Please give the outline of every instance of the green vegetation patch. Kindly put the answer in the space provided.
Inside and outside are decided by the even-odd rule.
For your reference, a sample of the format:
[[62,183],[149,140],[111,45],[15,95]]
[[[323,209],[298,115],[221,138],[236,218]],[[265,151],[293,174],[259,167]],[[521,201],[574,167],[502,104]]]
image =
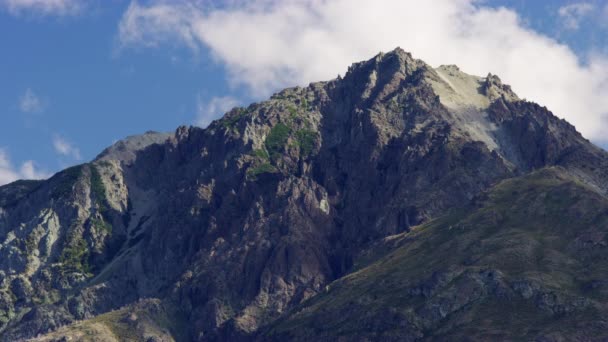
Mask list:
[[246,110],[243,108],[239,108],[236,113],[233,113],[225,116],[222,120],[222,126],[227,129],[232,129],[236,128],[236,124],[246,115]]
[[293,120],[294,119],[298,116],[298,113],[296,108],[292,106],[288,106],[287,108],[290,114],[290,118]]
[[269,159],[269,155],[267,151],[264,149],[257,149],[252,152],[252,153],[254,156],[260,158],[264,160],[268,160]]
[[61,300],[61,296],[58,290],[54,290],[44,291],[43,292],[39,294],[32,297],[32,302],[37,305],[45,305],[54,304],[60,301]]
[[271,130],[265,141],[265,146],[270,155],[271,159],[275,160],[281,155],[288,140],[291,130],[288,126],[282,123],[277,123]]
[[91,218],[91,225],[95,230],[100,231],[104,231],[110,234],[112,233],[112,229],[113,229],[112,225],[102,219],[95,218]]
[[247,171],[247,175],[251,178],[255,179],[258,175],[265,173],[275,173],[279,171],[274,166],[269,163],[264,163],[248,169]]
[[301,102],[301,106],[303,110],[308,111],[310,109],[308,101],[307,102],[306,98],[302,98]]
[[91,176],[90,180],[91,184],[91,192],[97,201],[99,205],[99,209],[102,214],[106,213],[108,209],[107,202],[107,197],[106,190],[101,177],[99,171],[96,166],[92,165],[90,168],[91,172]]
[[306,156],[310,155],[315,147],[315,141],[317,138],[317,133],[314,131],[305,129],[301,129],[296,132],[296,137],[298,144],[300,148],[301,155]]
[[73,272],[90,273],[90,266],[88,262],[89,253],[89,249],[85,240],[80,236],[75,237],[69,245],[64,248],[58,261],[62,264],[61,268],[63,272]]

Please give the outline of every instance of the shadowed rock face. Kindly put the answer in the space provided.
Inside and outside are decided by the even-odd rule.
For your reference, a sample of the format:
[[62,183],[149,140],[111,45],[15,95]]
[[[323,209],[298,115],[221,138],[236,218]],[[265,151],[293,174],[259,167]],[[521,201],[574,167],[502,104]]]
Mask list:
[[[153,309],[164,314],[149,316],[136,325],[141,339],[151,336],[201,341],[251,339],[309,298],[323,294],[328,284],[345,276],[387,236],[410,234],[411,228],[446,214],[449,210],[468,207],[474,199],[504,179],[522,176],[536,169],[557,165],[602,197],[607,191],[607,154],[589,143],[571,126],[536,104],[522,101],[494,75],[482,78],[465,74],[452,65],[434,69],[400,49],[351,66],[344,78],[281,91],[267,101],[233,109],[206,129],[180,126],[172,136],[150,133],[114,144],[92,162],[66,170],[43,182],[18,182],[0,188],[0,330],[4,341],[37,336],[77,320],[89,319],[60,331],[67,336],[91,322],[93,331],[121,330],[117,315],[141,312],[140,298],[155,298]],[[432,309],[421,317],[423,330],[438,323]],[[407,321],[414,337],[419,336],[418,321]],[[176,312],[168,324],[164,312]],[[122,307],[114,316],[106,314]]]

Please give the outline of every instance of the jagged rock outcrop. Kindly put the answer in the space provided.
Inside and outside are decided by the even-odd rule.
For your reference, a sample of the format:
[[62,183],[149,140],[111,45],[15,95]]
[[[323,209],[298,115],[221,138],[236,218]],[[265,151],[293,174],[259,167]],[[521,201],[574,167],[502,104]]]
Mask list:
[[[343,78],[280,91],[267,101],[232,110],[205,129],[180,126],[172,136],[150,133],[118,142],[92,162],[63,171],[45,182],[18,182],[0,188],[0,337],[6,341],[35,337],[77,320],[86,320],[113,312],[140,312],[136,303],[142,299],[161,300],[162,312],[174,312],[175,321],[156,337],[206,341],[261,338],[259,334],[310,298],[327,298],[326,286],[352,272],[360,260],[383,239],[400,233],[407,238],[411,229],[456,208],[467,208],[474,200],[504,179],[521,176],[537,169],[557,165],[603,197],[608,189],[607,154],[584,139],[573,127],[536,104],[522,101],[494,75],[484,78],[467,75],[454,66],[431,67],[398,49],[351,66]],[[483,294],[459,292],[463,298],[448,304],[428,302],[428,309],[402,327],[412,339],[424,337],[427,330],[480,296],[511,284],[494,269],[491,277],[471,271],[459,274],[465,287],[482,282]],[[417,300],[423,300],[439,280],[420,278]],[[542,286],[522,282],[521,291],[542,297]],[[376,326],[401,324],[402,320],[387,321],[382,313]],[[112,318],[99,330],[115,328],[117,320]],[[441,290],[448,294],[460,288]]]

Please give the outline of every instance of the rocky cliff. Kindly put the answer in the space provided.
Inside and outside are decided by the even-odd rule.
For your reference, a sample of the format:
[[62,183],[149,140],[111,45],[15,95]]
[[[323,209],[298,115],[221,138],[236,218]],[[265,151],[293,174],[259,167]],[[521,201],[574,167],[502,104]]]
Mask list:
[[[585,338],[604,323],[584,315],[602,312],[605,247],[608,180],[608,154],[587,141],[570,124],[552,115],[546,108],[522,100],[496,76],[478,77],[466,74],[454,66],[431,67],[400,49],[352,65],[343,78],[280,91],[267,101],[232,110],[205,129],[180,126],[172,136],[151,132],[116,143],[89,163],[66,169],[44,182],[21,181],[0,188],[0,332],[2,340],[73,338],[111,340],[242,340],[377,339],[413,340],[453,335],[486,338],[550,337],[550,327],[580,322],[578,336],[563,330],[563,336]],[[504,305],[515,317],[505,322],[499,314]]]

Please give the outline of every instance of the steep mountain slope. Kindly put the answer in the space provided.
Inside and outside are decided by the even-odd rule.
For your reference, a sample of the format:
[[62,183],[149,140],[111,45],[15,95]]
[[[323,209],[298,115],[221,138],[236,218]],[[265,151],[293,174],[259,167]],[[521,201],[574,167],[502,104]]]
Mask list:
[[[333,337],[317,324],[302,323],[302,331],[290,331],[291,322],[300,322],[300,304],[326,300],[329,292],[341,299],[347,292],[326,291],[326,286],[337,279],[347,284],[362,257],[376,255],[372,249],[386,237],[396,235],[421,241],[419,229],[410,229],[458,208],[465,211],[473,200],[505,179],[523,176],[537,169],[554,165],[600,199],[608,192],[608,155],[584,139],[571,125],[555,117],[545,108],[521,100],[495,76],[473,77],[450,65],[434,69],[399,49],[353,65],[343,78],[282,91],[264,102],[234,109],[205,129],[181,127],[171,136],[151,133],[119,142],[90,163],[65,170],[44,182],[19,182],[0,188],[0,324],[1,339],[9,341],[37,336],[77,320],[87,320],[59,330],[69,334],[95,323],[98,329],[109,329],[143,309],[138,300],[152,301],[155,312],[171,312],[172,323],[164,323],[164,314],[147,317],[142,325],[161,324],[157,329],[138,330],[141,335],[202,341],[259,338],[271,336]],[[428,336],[441,323],[411,321],[411,337]],[[322,309],[343,313],[342,308],[322,305]],[[425,246],[430,254],[435,247],[430,241]],[[368,274],[365,279],[382,280]],[[404,302],[404,308],[418,304]],[[443,319],[452,317],[449,309]],[[424,262],[432,265],[430,255]]]
[[267,329],[263,339],[288,340],[334,340],[340,337],[350,341],[372,339],[385,340],[507,340],[562,341],[605,340],[608,336],[606,314],[607,295],[605,277],[608,267],[606,250],[608,229],[608,200],[561,168],[540,169],[524,177],[503,181],[464,210],[460,210],[416,228],[410,232],[391,237],[377,247],[384,254],[369,265],[364,266],[328,286],[326,292],[313,298]]

